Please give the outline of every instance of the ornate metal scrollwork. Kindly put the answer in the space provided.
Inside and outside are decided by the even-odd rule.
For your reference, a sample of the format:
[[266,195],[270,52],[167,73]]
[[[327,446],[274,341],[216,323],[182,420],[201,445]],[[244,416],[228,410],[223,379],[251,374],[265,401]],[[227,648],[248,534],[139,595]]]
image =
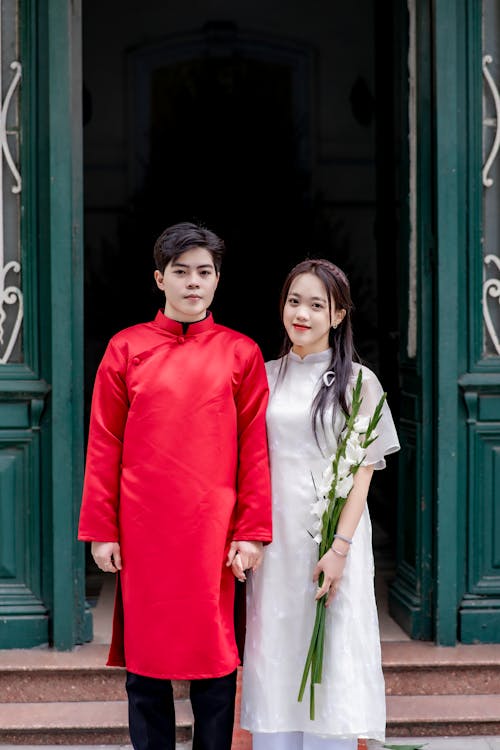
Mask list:
[[[0,146],[1,150],[0,159],[0,344],[3,348],[0,358],[0,365],[8,362],[18,337],[23,317],[23,295],[20,287],[12,284],[7,284],[7,276],[11,273],[20,275],[21,267],[17,259],[5,263],[4,241],[4,221],[3,178],[3,157],[8,166],[14,181],[11,189],[14,194],[20,193],[22,185],[21,177],[11,153],[8,141],[8,135],[17,135],[16,131],[8,131],[7,126],[7,117],[12,98],[21,78],[21,64],[17,62],[12,62],[9,67],[15,72],[0,109]],[[15,305],[17,302],[17,313],[6,342],[4,341],[5,337],[6,305]],[[0,72],[0,91],[1,89],[1,70]]]
[[[488,298],[496,299],[500,306],[500,278],[489,278],[483,284],[483,293],[482,298],[483,316],[487,331],[495,348],[497,355],[500,355],[500,340],[491,316],[488,305]],[[487,254],[484,259],[485,266],[494,263],[500,274],[500,258],[492,254]]]
[[491,55],[485,55],[483,58],[482,68],[483,74],[490,89],[494,101],[496,118],[487,118],[482,122],[486,126],[495,127],[495,138],[488,157],[482,169],[482,179],[484,187],[491,187],[493,184],[493,179],[488,175],[500,147],[500,96],[496,85],[487,66],[493,62]]

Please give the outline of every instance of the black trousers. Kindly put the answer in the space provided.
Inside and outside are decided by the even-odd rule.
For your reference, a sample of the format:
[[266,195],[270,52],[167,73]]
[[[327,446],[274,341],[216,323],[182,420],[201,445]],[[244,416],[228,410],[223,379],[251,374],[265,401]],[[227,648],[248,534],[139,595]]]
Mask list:
[[[175,714],[172,684],[170,680],[147,677],[127,672],[126,685],[128,697],[130,737],[134,750],[175,750]],[[237,670],[229,675],[217,678],[192,680],[190,684],[190,699],[194,717],[193,750],[231,750],[234,719]]]

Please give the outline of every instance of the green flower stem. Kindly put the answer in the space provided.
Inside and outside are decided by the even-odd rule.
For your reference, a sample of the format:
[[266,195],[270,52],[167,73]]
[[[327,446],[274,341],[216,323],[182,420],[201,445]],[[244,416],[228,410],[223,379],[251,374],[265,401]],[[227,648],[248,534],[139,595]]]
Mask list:
[[310,719],[314,721],[315,715],[315,684],[313,680],[311,680],[310,685]]
[[322,680],[323,654],[324,648],[325,627],[326,619],[326,608],[324,605],[324,600],[327,596],[326,594],[319,602],[322,606],[319,607],[320,611],[320,621],[317,641],[318,643],[318,647],[316,655],[316,662],[314,674],[312,678],[314,682],[320,684]]
[[320,601],[317,602],[315,622],[309,648],[307,655],[298,697],[298,701],[302,701],[302,700],[311,666],[316,649],[318,632],[319,632],[320,620],[321,612]]
[[[340,516],[348,498],[337,498],[336,493],[338,478],[338,466],[341,458],[345,457],[348,441],[353,431],[355,422],[363,399],[361,395],[362,385],[362,372],[360,368],[352,396],[351,413],[345,415],[346,421],[336,452],[332,460],[332,482],[327,495],[329,502],[322,518],[322,538],[319,547],[319,560],[324,556],[333,543]],[[315,720],[315,684],[320,684],[322,680],[322,673],[326,620],[326,594],[316,602],[316,612],[314,626],[302,676],[298,697],[298,702],[302,701],[309,675],[310,677],[310,719]],[[381,418],[383,404],[386,397],[385,392],[376,407],[370,420],[363,441],[359,443],[364,450],[376,439],[377,435],[371,436]],[[351,467],[351,474],[355,475],[361,464],[357,464]],[[318,579],[320,588],[323,581],[323,572]]]

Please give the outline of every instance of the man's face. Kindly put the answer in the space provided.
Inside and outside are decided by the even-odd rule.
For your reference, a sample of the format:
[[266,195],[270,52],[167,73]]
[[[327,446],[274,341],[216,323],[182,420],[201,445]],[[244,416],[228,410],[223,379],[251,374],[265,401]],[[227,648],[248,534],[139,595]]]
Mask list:
[[216,271],[211,253],[206,249],[199,246],[188,250],[169,262],[163,273],[156,270],[154,275],[158,288],[164,292],[166,300],[165,315],[180,322],[195,322],[204,318],[207,310],[211,303],[219,280],[219,275]]

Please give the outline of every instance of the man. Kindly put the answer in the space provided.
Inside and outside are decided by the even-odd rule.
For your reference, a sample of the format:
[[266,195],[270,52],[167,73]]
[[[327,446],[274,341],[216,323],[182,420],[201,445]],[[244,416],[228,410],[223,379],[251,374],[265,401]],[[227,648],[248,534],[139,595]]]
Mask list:
[[92,554],[101,570],[119,573],[109,666],[126,666],[130,734],[135,750],[175,750],[175,721],[171,679],[190,679],[190,696],[195,720],[193,750],[231,750],[238,653],[235,641],[233,611],[235,582],[230,567],[236,557],[240,571],[259,566],[264,545],[271,540],[271,499],[265,419],[268,389],[262,354],[256,344],[246,336],[216,324],[208,310],[218,284],[224,244],[213,232],[194,224],[184,223],[167,228],[155,243],[156,284],[165,293],[165,307],[152,322],[125,329],[111,339],[97,372],[93,394],[79,539],[92,542]]

